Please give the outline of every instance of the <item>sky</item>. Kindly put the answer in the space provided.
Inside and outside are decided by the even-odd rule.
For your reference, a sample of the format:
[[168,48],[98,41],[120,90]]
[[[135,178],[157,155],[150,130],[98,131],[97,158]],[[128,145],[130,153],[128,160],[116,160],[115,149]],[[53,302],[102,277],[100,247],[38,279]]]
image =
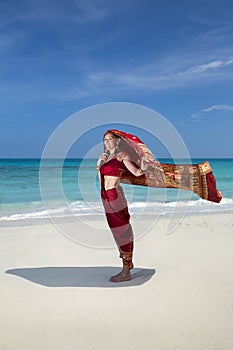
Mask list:
[[[233,119],[233,0],[62,0],[0,0],[0,119],[1,123],[0,158],[14,158],[40,157],[49,138],[56,128],[70,116],[91,106],[113,102],[123,102],[137,104],[156,111],[166,118],[176,129],[183,139],[192,157],[233,158],[233,143],[232,139]],[[88,141],[83,140],[82,147],[77,147],[74,156],[83,156],[88,150]],[[92,136],[98,144],[102,139],[99,128]],[[166,153],[161,148],[161,158]],[[102,125],[101,116],[97,122]]]

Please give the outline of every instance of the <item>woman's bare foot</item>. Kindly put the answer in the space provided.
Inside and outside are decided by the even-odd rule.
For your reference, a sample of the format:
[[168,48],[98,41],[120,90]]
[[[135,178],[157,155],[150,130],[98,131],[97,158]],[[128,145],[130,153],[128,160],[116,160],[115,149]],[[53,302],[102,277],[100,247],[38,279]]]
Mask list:
[[116,275],[112,276],[109,278],[109,282],[120,283],[118,282],[130,281],[131,279],[131,275],[129,271],[127,272],[129,273],[125,273],[122,271]]

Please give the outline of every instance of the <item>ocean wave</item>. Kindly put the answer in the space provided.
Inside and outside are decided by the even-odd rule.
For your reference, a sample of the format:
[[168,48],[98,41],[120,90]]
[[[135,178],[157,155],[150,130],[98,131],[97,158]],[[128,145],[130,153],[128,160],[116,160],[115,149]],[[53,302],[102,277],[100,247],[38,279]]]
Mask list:
[[[159,214],[164,215],[176,212],[198,213],[211,212],[233,212],[233,199],[229,198],[223,198],[220,204],[214,203],[199,199],[198,200],[166,202],[140,202],[140,201],[129,203],[129,210],[132,215],[142,214],[149,215]],[[59,218],[74,216],[79,216],[88,215],[97,216],[104,215],[103,207],[101,202],[93,202],[75,201],[64,206],[62,206],[57,203],[51,203],[50,207],[37,209],[23,212],[21,207],[20,213],[17,213],[17,207],[15,207],[15,212],[4,216],[0,217],[1,222],[7,221],[28,220],[38,219]]]
[[215,203],[207,201],[202,199],[185,201],[175,201],[160,203],[162,202],[145,202],[147,203],[140,202],[136,202],[129,205],[129,210],[133,213],[141,212],[143,209],[146,214],[151,215],[155,213],[159,213],[168,214],[175,212],[201,213],[202,212],[220,212],[233,211],[233,199],[229,198],[223,198],[221,203]]

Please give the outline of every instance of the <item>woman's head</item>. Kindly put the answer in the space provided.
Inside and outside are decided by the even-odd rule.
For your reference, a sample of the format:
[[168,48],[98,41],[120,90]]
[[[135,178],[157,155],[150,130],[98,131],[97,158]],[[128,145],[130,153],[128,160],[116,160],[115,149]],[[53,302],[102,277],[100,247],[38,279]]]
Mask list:
[[120,138],[114,134],[110,131],[106,131],[108,132],[105,132],[103,140],[104,142],[104,150],[107,151],[113,152],[114,151],[119,147]]

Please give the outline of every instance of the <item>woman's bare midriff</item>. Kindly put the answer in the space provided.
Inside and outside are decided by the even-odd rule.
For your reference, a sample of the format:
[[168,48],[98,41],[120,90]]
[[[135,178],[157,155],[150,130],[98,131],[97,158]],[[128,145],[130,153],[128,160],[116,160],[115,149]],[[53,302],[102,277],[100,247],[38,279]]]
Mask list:
[[106,175],[104,177],[104,186],[106,191],[112,189],[112,188],[116,188],[119,184],[120,180],[119,177],[114,176],[110,176]]

